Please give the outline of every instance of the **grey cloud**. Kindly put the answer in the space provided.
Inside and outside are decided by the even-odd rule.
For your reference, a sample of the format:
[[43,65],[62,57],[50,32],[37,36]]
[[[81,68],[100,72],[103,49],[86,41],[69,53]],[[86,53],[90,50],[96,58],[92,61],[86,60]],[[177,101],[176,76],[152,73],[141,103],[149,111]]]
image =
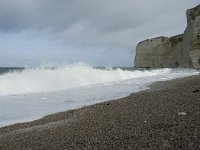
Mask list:
[[198,4],[199,0],[194,1],[182,0],[170,0],[166,1],[156,0],[99,0],[25,0],[0,0],[0,33],[12,32],[15,33],[24,31],[28,32],[30,31],[40,35],[49,36],[67,45],[77,47],[94,49],[96,46],[98,49],[109,50],[119,49],[127,51],[127,53],[135,53],[129,49],[131,49],[141,40],[154,36],[161,35],[169,35],[183,32],[186,24],[185,14],[185,10]]
[[[113,32],[126,29],[134,28],[147,22],[153,18],[155,19],[156,17],[166,13],[176,12],[177,2],[180,6],[184,2],[181,0],[164,2],[159,0],[154,0],[150,1],[146,0],[142,0],[138,1],[134,0],[108,0],[110,1],[102,0],[65,0],[58,0],[60,1],[52,0],[14,0],[0,0],[0,17],[1,21],[0,26],[2,30],[6,30],[11,29],[20,30],[26,28],[40,29],[44,29],[48,28],[54,30],[62,32],[64,30],[70,30],[73,26],[82,22],[86,22],[93,28],[97,29],[101,31],[109,32],[109,31]],[[171,7],[173,8],[168,8],[167,5]]]
[[[101,0],[68,0],[70,1],[62,0],[57,1],[55,0],[28,0],[30,1],[22,0],[14,0],[16,1],[8,0],[0,1],[1,18],[6,16],[10,20],[14,19],[13,21],[17,22],[22,25],[29,24],[36,27],[46,28],[44,27],[60,28],[60,26],[67,28],[70,25],[76,23],[81,20],[84,19],[98,26],[99,25],[105,26],[105,28],[110,26],[112,30],[115,25],[119,28],[124,28],[124,24],[126,28],[126,26],[133,27],[138,24],[138,22],[142,23],[154,13],[161,9],[162,13],[169,8],[162,10],[167,4],[174,4],[174,7],[176,7],[176,2],[171,1],[167,2],[161,2],[157,0],[150,1],[146,0],[137,1],[133,0],[126,0],[122,1],[118,0],[109,0],[111,1]],[[177,0],[178,3],[182,2],[181,0]]]

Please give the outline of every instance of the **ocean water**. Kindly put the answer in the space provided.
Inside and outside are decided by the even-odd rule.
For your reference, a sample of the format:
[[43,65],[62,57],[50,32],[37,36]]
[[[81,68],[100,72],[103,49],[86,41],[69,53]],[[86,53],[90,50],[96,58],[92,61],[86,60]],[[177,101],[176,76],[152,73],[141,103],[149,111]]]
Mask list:
[[138,92],[147,89],[150,84],[157,81],[171,80],[172,79],[199,74],[198,70],[190,69],[168,69],[170,68],[148,70],[128,68],[95,68],[89,65],[82,63],[76,63],[78,64],[64,65],[49,67],[25,68],[0,68],[0,127],[16,123],[30,121],[41,118],[46,115],[66,110],[78,108],[89,105],[113,99],[115,99],[127,96],[131,93]]

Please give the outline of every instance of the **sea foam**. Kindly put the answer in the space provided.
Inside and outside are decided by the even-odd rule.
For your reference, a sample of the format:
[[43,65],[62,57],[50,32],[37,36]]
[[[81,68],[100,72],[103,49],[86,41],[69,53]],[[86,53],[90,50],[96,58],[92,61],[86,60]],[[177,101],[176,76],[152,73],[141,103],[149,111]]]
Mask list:
[[23,94],[30,93],[38,93],[65,90],[71,88],[75,88],[83,86],[88,86],[100,84],[102,85],[111,84],[121,81],[135,78],[139,78],[151,76],[155,76],[161,74],[165,74],[170,73],[171,69],[147,70],[142,71],[136,70],[129,71],[127,70],[107,68],[103,69],[93,67],[89,65],[82,63],[78,63],[76,64],[52,67],[27,68],[19,72],[10,72],[6,74],[0,76],[0,96],[7,95]]
[[199,74],[199,72],[193,69],[171,69],[167,68],[163,69],[146,70],[126,69],[126,70],[118,68],[119,69],[105,68],[95,68],[89,65],[82,63],[50,67],[28,68],[0,75],[0,127],[16,123],[34,120],[49,114],[67,110],[74,109],[113,99],[115,99],[127,96],[131,93],[138,92],[147,89],[150,84],[157,81],[172,80],[173,78],[177,78]]

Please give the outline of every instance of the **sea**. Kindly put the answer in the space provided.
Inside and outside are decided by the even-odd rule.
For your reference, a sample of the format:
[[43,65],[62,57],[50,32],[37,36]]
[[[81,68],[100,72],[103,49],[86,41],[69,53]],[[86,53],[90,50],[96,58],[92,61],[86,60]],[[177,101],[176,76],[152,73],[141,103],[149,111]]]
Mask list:
[[148,89],[149,85],[157,81],[164,81],[199,74],[199,71],[192,69],[186,69],[180,68],[172,69],[168,68],[158,69],[142,69],[113,67],[96,67],[83,63],[77,63],[73,64],[50,66],[13,68],[5,67],[0,69],[0,127],[2,127],[13,124],[18,123],[32,121],[53,113],[79,108],[105,101],[112,100],[128,96],[129,94],[134,93]]

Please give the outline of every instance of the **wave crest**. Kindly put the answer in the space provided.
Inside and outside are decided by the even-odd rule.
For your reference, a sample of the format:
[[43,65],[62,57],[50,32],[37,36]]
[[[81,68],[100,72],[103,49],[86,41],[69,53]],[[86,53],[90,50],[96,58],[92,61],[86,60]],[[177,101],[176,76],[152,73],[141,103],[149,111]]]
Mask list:
[[103,84],[119,82],[125,80],[135,78],[140,78],[149,76],[153,76],[170,72],[170,69],[164,69],[144,71],[135,70],[129,71],[127,70],[107,68],[103,69],[97,68],[93,68],[92,66],[82,63],[77,63],[77,64],[57,66],[52,68],[52,67],[27,68],[19,72],[10,72],[6,74],[0,76],[0,95],[22,94],[27,93],[35,93],[46,92],[66,90],[66,89],[89,85]]

